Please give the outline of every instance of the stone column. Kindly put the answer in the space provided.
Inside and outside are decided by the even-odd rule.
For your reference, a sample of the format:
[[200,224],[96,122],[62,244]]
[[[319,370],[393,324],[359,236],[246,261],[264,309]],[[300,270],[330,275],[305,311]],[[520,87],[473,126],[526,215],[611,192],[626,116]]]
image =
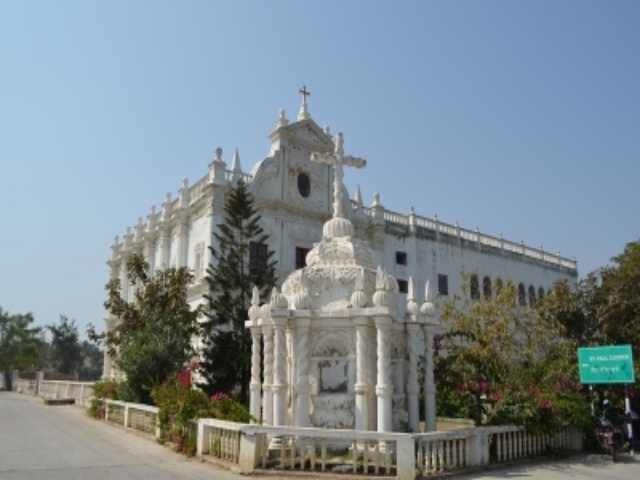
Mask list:
[[425,432],[436,431],[436,389],[433,372],[434,367],[433,362],[433,349],[434,331],[437,324],[437,309],[435,305],[431,300],[432,296],[429,281],[427,281],[425,287],[425,300],[420,309],[420,313],[422,314],[425,321],[424,328],[425,354],[425,376],[424,385],[425,407]]
[[426,360],[425,371],[424,392],[425,400],[425,432],[429,432],[436,431],[436,388],[434,380],[433,367],[433,341],[434,325],[428,324],[424,326],[425,338],[425,356]]
[[188,216],[185,214],[180,214],[180,223],[178,228],[178,232],[177,259],[176,258],[177,267],[184,267],[188,266],[188,255],[189,233]]
[[411,432],[418,433],[420,428],[419,421],[419,400],[418,398],[419,390],[417,364],[418,362],[418,343],[419,339],[420,325],[415,323],[407,323],[408,347],[408,376],[406,389],[408,400],[409,428]]
[[367,331],[368,321],[366,317],[355,317],[354,322],[356,329],[356,372],[355,395],[355,430],[369,430],[368,411],[367,403],[368,403],[369,384],[367,376],[367,363],[368,359],[367,338]]
[[310,322],[310,318],[297,318],[296,323],[297,328],[296,349],[297,366],[296,370],[297,374],[297,379],[295,388],[297,396],[296,415],[296,426],[301,427],[308,427],[310,414],[310,387],[308,379],[309,367],[308,332]]
[[274,326],[275,352],[273,391],[273,426],[285,426],[286,390],[286,341],[285,334],[286,318],[277,317],[272,319]]
[[273,361],[274,357],[273,344],[273,327],[270,325],[263,325],[264,351],[263,376],[263,421],[265,425],[273,425],[273,397],[272,393],[273,375]]
[[377,330],[377,383],[376,387],[377,403],[377,431],[382,432],[392,432],[392,402],[393,386],[390,380],[391,367],[390,363],[390,332],[391,318],[387,317],[377,317],[374,319]]
[[146,240],[144,247],[144,257],[147,262],[149,266],[149,275],[153,278],[155,271],[155,258],[156,260],[155,251],[155,237],[149,236]]
[[261,327],[256,325],[250,327],[252,338],[252,357],[251,372],[250,395],[250,413],[253,418],[258,421],[260,420],[260,405],[261,401],[260,382],[261,344]]
[[162,263],[161,268],[165,269],[170,267],[170,259],[171,237],[171,230],[170,226],[168,226],[162,230],[161,245],[161,261]]

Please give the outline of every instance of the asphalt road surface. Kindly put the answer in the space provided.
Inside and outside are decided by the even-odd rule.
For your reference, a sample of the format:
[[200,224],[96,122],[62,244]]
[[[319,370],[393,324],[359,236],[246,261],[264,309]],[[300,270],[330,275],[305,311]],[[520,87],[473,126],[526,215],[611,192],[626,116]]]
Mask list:
[[242,477],[207,463],[203,463],[195,459],[188,459],[159,444],[152,439],[89,418],[83,409],[73,406],[46,406],[41,398],[0,391],[0,480],[139,480],[143,479],[164,480],[185,479],[236,480]]
[[[147,437],[91,419],[83,409],[73,406],[46,406],[41,398],[0,391],[0,480],[170,480],[179,479],[236,480],[248,478],[195,459],[187,459]],[[628,455],[621,455],[619,463],[614,463],[605,455],[580,455],[555,461],[513,465],[504,468],[447,476],[467,480],[584,480],[637,480],[640,476],[640,453],[635,459]],[[307,477],[303,474],[290,477],[297,480]],[[275,472],[264,478],[279,478]]]
[[610,457],[602,455],[579,455],[551,462],[547,461],[519,465],[501,469],[467,474],[453,477],[468,480],[590,480],[637,480],[640,476],[640,454],[635,459],[628,454],[621,454],[618,463],[613,463]]

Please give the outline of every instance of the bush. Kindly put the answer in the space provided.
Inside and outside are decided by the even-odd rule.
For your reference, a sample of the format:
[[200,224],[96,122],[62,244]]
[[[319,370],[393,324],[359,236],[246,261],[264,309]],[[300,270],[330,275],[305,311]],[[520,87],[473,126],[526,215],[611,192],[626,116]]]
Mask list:
[[184,379],[184,375],[176,374],[171,377],[163,384],[153,390],[151,394],[155,404],[159,407],[159,423],[165,440],[175,443],[179,451],[190,456],[195,454],[195,435],[194,420],[201,418],[215,418],[223,420],[247,423],[252,419],[247,408],[227,395],[222,393],[216,394],[210,398],[202,391],[191,387]]
[[121,398],[119,394],[123,385],[115,380],[107,379],[95,381],[93,388],[93,397],[91,400],[87,413],[90,417],[97,418],[105,418],[105,409],[102,400],[107,399],[117,400]]

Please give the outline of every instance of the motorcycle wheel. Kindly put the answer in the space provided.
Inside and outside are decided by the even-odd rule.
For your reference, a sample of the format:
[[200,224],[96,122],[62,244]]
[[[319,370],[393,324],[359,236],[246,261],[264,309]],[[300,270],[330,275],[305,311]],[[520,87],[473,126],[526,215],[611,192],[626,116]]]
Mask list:
[[616,446],[615,445],[611,445],[610,448],[613,463],[618,461],[618,450]]

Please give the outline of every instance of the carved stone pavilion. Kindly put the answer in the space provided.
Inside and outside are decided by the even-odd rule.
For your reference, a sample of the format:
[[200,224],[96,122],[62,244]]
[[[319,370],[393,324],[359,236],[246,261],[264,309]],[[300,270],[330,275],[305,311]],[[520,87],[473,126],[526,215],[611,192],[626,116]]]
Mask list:
[[427,431],[435,430],[435,394],[432,343],[435,313],[427,281],[424,304],[420,307],[415,301],[414,282],[410,277],[405,312],[397,312],[398,281],[381,267],[374,264],[374,254],[367,244],[356,237],[343,194],[343,166],[365,167],[365,160],[344,155],[342,134],[337,133],[333,153],[312,153],[311,161],[332,166],[334,170],[334,188],[333,217],[324,224],[321,240],[307,254],[305,267],[290,274],[279,292],[275,287],[268,302],[261,306],[258,291],[255,287],[246,325],[252,332],[252,367],[250,409],[253,416],[268,425],[367,430],[383,432],[398,431],[419,431],[419,403],[418,360],[422,345],[426,345],[425,406]]

